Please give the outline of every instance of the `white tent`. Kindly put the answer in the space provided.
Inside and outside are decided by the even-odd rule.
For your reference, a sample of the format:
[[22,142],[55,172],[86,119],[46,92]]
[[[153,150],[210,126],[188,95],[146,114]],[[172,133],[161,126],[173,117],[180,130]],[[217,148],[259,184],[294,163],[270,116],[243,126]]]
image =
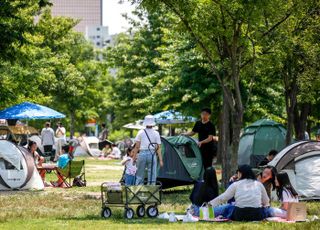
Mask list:
[[302,142],[295,143],[287,147],[280,152],[268,165],[273,166],[279,171],[284,171],[288,173],[291,182],[293,186],[297,191],[301,199],[320,199],[320,142],[308,141],[300,141]]
[[0,190],[27,189],[35,189],[39,190],[44,189],[44,186],[41,178],[35,166],[33,158],[29,152],[23,147],[17,146],[10,142],[5,140],[1,140],[0,143]]
[[99,157],[103,151],[99,150],[99,139],[96,137],[92,136],[86,137],[87,136],[83,136],[79,138],[78,137],[79,144],[75,149],[74,156],[84,156]]

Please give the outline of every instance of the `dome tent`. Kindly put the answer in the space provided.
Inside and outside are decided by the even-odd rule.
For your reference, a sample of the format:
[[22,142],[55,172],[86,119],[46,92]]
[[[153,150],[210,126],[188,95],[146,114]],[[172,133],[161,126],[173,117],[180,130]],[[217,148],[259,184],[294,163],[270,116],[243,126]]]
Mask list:
[[24,147],[18,146],[6,140],[0,140],[0,190],[26,190],[31,189],[42,190],[44,187],[42,180],[35,166],[33,156]]
[[312,141],[300,141],[289,146],[282,150],[268,165],[273,166],[279,171],[284,171],[288,173],[291,182],[293,186],[297,191],[299,195],[300,199],[320,199],[320,142]]
[[177,186],[192,184],[196,181],[202,179],[204,169],[203,168],[201,153],[199,148],[197,144],[191,137],[185,136],[172,136],[168,137],[161,137],[162,145],[162,153],[164,165],[158,168],[158,175],[157,179],[162,183],[163,188],[169,188]]
[[268,119],[262,119],[257,121],[245,128],[240,140],[238,154],[238,165],[247,164],[253,166],[251,167],[256,167],[263,158],[267,155],[270,150],[274,149],[278,151],[282,150],[286,146],[285,141],[286,134],[286,130],[284,126],[272,120]]

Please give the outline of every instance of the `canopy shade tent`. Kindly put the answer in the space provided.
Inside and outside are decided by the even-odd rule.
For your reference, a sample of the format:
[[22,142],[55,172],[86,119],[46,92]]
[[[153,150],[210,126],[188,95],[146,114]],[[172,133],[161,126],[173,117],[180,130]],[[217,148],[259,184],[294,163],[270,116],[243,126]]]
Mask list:
[[139,120],[133,123],[129,123],[123,126],[124,128],[131,129],[137,129],[139,130],[145,128],[142,124],[144,122],[141,120]]
[[153,115],[155,119],[157,124],[161,125],[170,124],[178,124],[191,123],[196,121],[197,119],[191,116],[185,116],[181,114],[181,113],[174,110],[170,110],[162,112]]
[[24,102],[24,103],[19,104],[0,111],[0,119],[15,120],[13,119],[21,120],[42,119],[64,118],[65,118],[65,115],[50,108],[41,105],[28,102]]

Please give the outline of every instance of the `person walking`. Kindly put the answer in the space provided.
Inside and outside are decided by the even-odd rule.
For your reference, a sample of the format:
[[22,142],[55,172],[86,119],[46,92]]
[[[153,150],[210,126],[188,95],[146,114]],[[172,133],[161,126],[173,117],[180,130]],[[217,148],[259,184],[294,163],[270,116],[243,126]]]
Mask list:
[[191,132],[186,133],[183,135],[191,136],[195,135],[197,132],[199,141],[198,144],[199,147],[201,152],[203,165],[205,169],[212,166],[213,162],[213,158],[216,157],[217,149],[215,141],[218,141],[218,137],[216,135],[216,131],[215,127],[211,121],[210,122],[211,113],[211,109],[207,108],[205,108],[201,110],[201,120],[197,121],[193,128]]
[[157,176],[157,155],[158,155],[160,167],[162,167],[163,163],[161,149],[161,141],[159,133],[152,128],[156,125],[154,117],[151,115],[147,115],[144,120],[143,124],[146,128],[139,131],[135,139],[136,143],[134,150],[134,159],[137,159],[136,185],[140,185],[144,183],[145,171],[147,167],[148,175],[148,184],[155,184]]
[[53,149],[53,146],[55,142],[54,135],[54,131],[51,127],[51,126],[50,122],[46,122],[44,127],[41,132],[41,144],[43,145],[44,151],[44,152],[49,153],[51,153]]
[[108,131],[106,127],[106,124],[104,123],[102,123],[101,126],[102,129],[100,133],[99,132],[99,137],[98,137],[100,141],[106,141],[104,140],[108,139]]

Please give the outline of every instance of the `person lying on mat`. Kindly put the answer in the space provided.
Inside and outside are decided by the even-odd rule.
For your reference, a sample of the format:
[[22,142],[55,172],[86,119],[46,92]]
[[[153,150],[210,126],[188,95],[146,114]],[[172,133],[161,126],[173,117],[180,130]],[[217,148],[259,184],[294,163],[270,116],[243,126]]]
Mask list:
[[276,208],[270,207],[268,210],[268,216],[271,217],[279,217],[285,219],[287,218],[287,212],[289,204],[290,203],[297,203],[299,202],[298,198],[298,194],[293,187],[290,181],[288,174],[285,172],[281,172],[276,175],[276,177],[275,182],[277,191],[277,195],[279,200],[281,204],[280,208]]
[[256,177],[249,165],[243,165],[238,167],[238,181],[231,184],[225,192],[209,202],[212,207],[216,207],[224,203],[234,197],[235,198],[234,209],[232,212],[231,219],[237,221],[258,221],[262,220],[267,216],[265,207],[269,207],[269,198],[265,189],[262,183],[256,180]]
[[[69,151],[69,146],[65,145],[66,146],[62,146],[62,155],[59,156],[57,163],[57,167],[61,169],[64,169],[73,158],[72,152],[71,154]],[[63,182],[64,182],[62,177],[58,175],[58,180],[55,182],[51,181],[51,184],[55,187],[59,187],[63,186]]]
[[188,209],[190,210],[192,215],[197,216],[199,216],[199,209],[202,205],[203,203],[208,202],[215,198],[219,195],[219,190],[217,178],[216,173],[216,171],[214,167],[210,167],[205,170],[204,177],[204,181],[199,182],[195,184],[191,194],[189,198],[192,203],[191,207]]

